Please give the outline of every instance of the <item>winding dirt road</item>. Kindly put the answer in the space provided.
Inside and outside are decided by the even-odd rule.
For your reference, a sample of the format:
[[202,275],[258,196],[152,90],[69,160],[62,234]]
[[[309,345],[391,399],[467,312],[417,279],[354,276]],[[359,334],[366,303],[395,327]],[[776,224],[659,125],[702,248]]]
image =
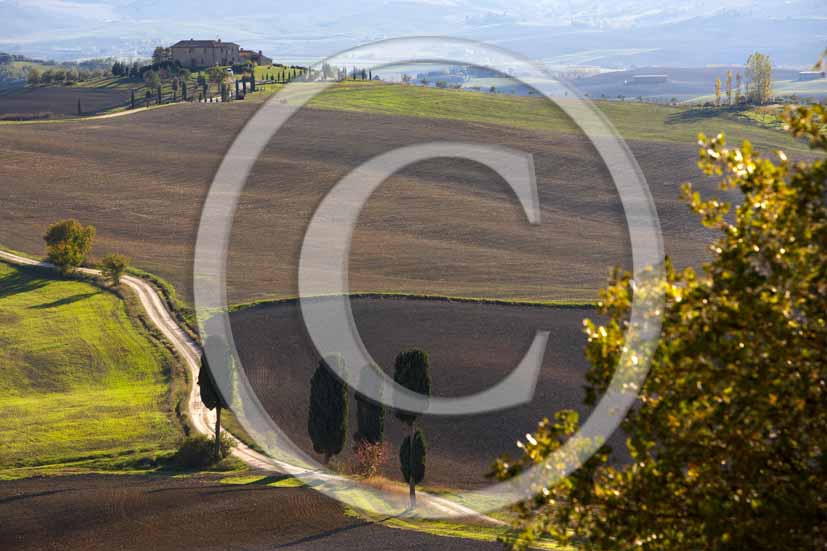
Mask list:
[[[211,437],[214,435],[215,413],[203,406],[196,383],[200,367],[201,347],[179,325],[154,287],[144,280],[133,276],[124,276],[121,281],[126,286],[136,293],[150,320],[173,346],[181,358],[185,361],[193,382],[190,389],[187,404],[192,425],[197,432]],[[264,471],[295,476],[301,474],[306,483],[308,474],[305,469],[271,458],[252,449],[236,438],[230,435],[235,444],[232,454],[252,468]],[[421,513],[430,509],[458,518],[470,518],[490,524],[503,525],[501,521],[480,514],[474,510],[448,500],[425,494],[418,501]],[[20,265],[55,269],[54,265],[48,262],[35,260],[9,252],[0,250],[0,259]],[[352,481],[333,475],[321,473],[312,473],[313,482],[340,482],[352,488]],[[96,276],[101,276],[100,270],[81,268],[80,273]]]

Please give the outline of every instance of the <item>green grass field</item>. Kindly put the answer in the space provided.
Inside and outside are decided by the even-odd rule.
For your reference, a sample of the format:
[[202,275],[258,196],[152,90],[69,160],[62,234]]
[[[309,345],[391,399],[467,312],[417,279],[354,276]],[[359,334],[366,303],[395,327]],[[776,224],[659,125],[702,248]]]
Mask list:
[[[285,73],[293,70],[288,67],[272,66],[267,66],[263,65],[255,67],[255,74],[256,80],[280,80]],[[236,74],[235,76],[237,80],[241,79],[242,75]],[[295,74],[299,74],[297,70]]]
[[[337,83],[312,100],[309,105],[316,108],[376,113],[424,118],[445,119],[554,132],[580,132],[577,126],[557,107],[544,98],[461,90],[442,89],[380,82],[346,81]],[[730,110],[706,109],[695,106],[670,106],[636,102],[594,101],[625,139],[693,144],[700,132],[711,136],[723,131],[731,144],[740,144],[745,138],[763,150],[781,148],[790,151],[809,151],[805,143],[793,139],[774,124]],[[76,84],[83,88],[135,88],[138,107],[144,105],[145,88],[142,83],[124,79],[107,77]],[[264,80],[271,76],[278,79],[285,68],[274,66],[260,66],[256,68],[256,79]],[[282,89],[282,85],[267,85],[257,97],[263,99]],[[199,90],[195,81],[199,73],[193,73],[188,85],[188,96],[197,96]],[[172,99],[171,81],[165,81],[161,87],[165,102]],[[298,89],[293,98],[301,98],[303,93]],[[216,87],[211,85],[211,94],[217,95]],[[111,110],[120,112],[126,105]]]
[[162,454],[173,449],[182,432],[173,412],[170,378],[175,366],[173,357],[152,338],[132,314],[140,306],[129,304],[112,293],[87,282],[60,279],[42,270],[16,267],[0,262],[0,434],[0,477],[13,477],[63,467],[93,467]]
[[[460,90],[449,90],[373,82],[350,81],[337,84],[310,101],[311,107],[429,118],[459,120],[554,132],[578,132],[577,126],[545,98],[512,96]],[[806,151],[806,145],[789,137],[786,133],[738,119],[733,115],[716,110],[656,105],[647,103],[596,101],[596,105],[603,111],[625,139],[671,142],[693,144],[701,132],[711,135],[723,131],[732,144],[748,139],[759,147]]]

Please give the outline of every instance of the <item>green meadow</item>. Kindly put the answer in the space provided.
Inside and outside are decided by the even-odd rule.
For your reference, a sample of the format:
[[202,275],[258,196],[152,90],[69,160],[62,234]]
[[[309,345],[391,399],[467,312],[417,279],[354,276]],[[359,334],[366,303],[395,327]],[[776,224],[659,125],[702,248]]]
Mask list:
[[0,443],[0,478],[23,476],[56,469],[95,467],[138,462],[173,450],[182,432],[174,413],[171,379],[176,360],[146,330],[135,317],[140,305],[126,302],[114,293],[83,281],[61,279],[41,269],[16,267],[0,262]]
[[[336,84],[311,100],[309,107],[461,121],[553,132],[579,132],[576,125],[557,107],[544,98],[425,87],[374,82],[350,81]],[[693,144],[701,132],[712,136],[723,131],[731,144],[738,144],[745,139],[762,148],[772,149],[780,147],[790,150],[807,151],[807,146],[779,130],[752,123],[728,111],[682,106],[675,107],[646,103],[609,101],[594,101],[595,105],[604,113],[625,139]]]

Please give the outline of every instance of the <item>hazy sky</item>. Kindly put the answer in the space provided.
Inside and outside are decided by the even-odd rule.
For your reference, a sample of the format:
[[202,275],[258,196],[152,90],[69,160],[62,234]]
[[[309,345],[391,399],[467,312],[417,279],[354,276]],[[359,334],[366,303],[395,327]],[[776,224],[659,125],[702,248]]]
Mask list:
[[707,63],[727,63],[740,58],[751,47],[772,50],[782,63],[793,64],[827,41],[827,8],[824,0],[369,0],[322,1],[313,3],[264,0],[246,0],[241,4],[219,0],[0,0],[0,50],[67,59],[100,55],[146,55],[156,45],[184,38],[224,38],[286,57],[318,57],[376,39],[416,35],[448,35],[492,42],[539,59],[554,59],[563,56],[615,65],[676,62],[698,64],[701,52],[709,56]]

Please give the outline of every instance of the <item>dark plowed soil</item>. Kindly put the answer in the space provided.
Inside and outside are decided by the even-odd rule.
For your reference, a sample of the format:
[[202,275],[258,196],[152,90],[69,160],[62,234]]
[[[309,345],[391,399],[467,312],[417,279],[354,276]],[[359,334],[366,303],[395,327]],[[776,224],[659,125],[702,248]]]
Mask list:
[[[377,362],[391,375],[396,354],[405,348],[420,347],[430,353],[433,395],[458,396],[473,394],[493,386],[515,368],[527,350],[536,330],[549,330],[551,334],[535,396],[529,404],[503,411],[481,415],[453,417],[423,417],[422,422],[429,444],[426,484],[454,487],[477,487],[490,483],[485,477],[497,455],[518,452],[514,442],[535,429],[539,420],[564,407],[586,412],[582,406],[584,375],[587,365],[583,353],[582,318],[595,317],[596,311],[584,309],[529,307],[404,299],[357,299],[352,302],[355,320],[367,348]],[[245,371],[266,409],[285,432],[311,454],[312,449],[307,432],[309,384],[318,357],[305,332],[300,313],[295,303],[244,310],[232,314],[233,331]],[[386,425],[391,451],[384,473],[395,480],[400,479],[397,455],[403,432],[400,422],[388,414]],[[349,448],[339,459],[342,463],[350,462]],[[355,426],[355,418],[351,416],[351,434]]]
[[[594,299],[612,265],[630,266],[630,249],[621,204],[604,164],[586,138],[575,134],[537,132],[478,124],[360,113],[306,109],[297,114],[277,135],[258,162],[238,207],[229,264],[229,297],[232,302],[297,294],[296,273],[299,250],[310,216],[326,192],[343,176],[375,155],[406,145],[448,140],[508,146],[534,155],[543,211],[541,226],[529,226],[511,191],[492,171],[467,161],[441,159],[418,163],[391,178],[374,194],[360,218],[350,256],[350,282],[354,291],[387,291],[469,296],[562,299]],[[97,226],[96,257],[114,251],[129,255],[135,264],[170,279],[186,298],[190,295],[195,234],[203,200],[221,157],[257,105],[239,103],[228,105],[182,105],[119,118],[72,123],[0,127],[0,243],[23,251],[40,252],[44,228],[56,219],[74,217]],[[699,180],[693,143],[635,142],[630,143],[652,187],[664,229],[666,249],[681,266],[705,257],[708,236],[678,197],[682,180]]]
[[14,89],[0,95],[0,116],[14,114],[50,113],[57,115],[77,115],[78,101],[80,101],[83,114],[88,115],[125,105],[130,100],[130,91],[123,89],[85,88],[74,86],[58,86],[53,87]]
[[410,549],[459,550],[502,549],[498,544],[434,536],[389,528],[345,516],[339,504],[310,489],[233,486],[202,479],[176,479],[165,477],[84,476],[76,477],[32,479],[0,483],[0,550],[128,551],[235,550],[327,550]]

